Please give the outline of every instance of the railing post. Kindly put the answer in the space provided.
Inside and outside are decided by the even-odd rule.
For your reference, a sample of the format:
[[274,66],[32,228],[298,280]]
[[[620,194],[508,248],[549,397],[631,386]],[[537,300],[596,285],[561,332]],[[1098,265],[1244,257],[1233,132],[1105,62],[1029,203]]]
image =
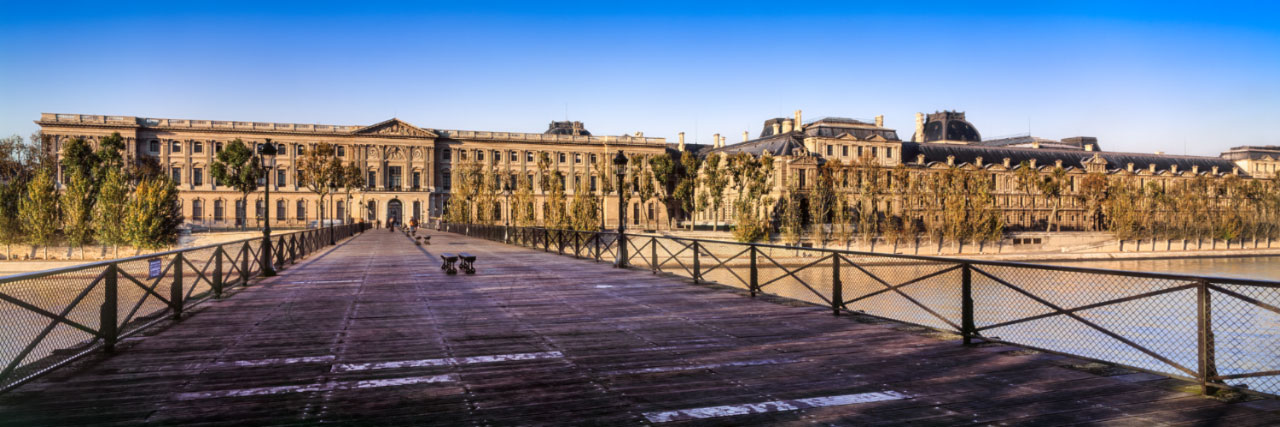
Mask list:
[[750,249],[749,289],[751,297],[756,297],[757,291],[759,286],[758,281],[757,258],[757,252],[758,250],[754,244],[750,244]]
[[693,281],[696,285],[700,280],[700,261],[699,246],[699,242],[695,240],[693,243]]
[[118,284],[118,266],[114,262],[108,265],[104,278],[104,299],[100,309],[99,334],[104,341],[104,350],[107,352],[114,352],[118,334],[117,324]]
[[659,271],[659,266],[657,260],[657,253],[656,248],[657,244],[656,237],[651,237],[650,246],[651,251],[650,257],[651,269],[653,274],[657,274]]
[[290,243],[289,247],[290,257],[290,261],[292,264],[296,264],[298,259],[297,254],[297,241],[296,233],[290,235]]
[[240,270],[241,276],[241,286],[248,286],[249,274],[249,268],[248,270],[249,262],[249,246],[247,241],[242,244],[241,253],[242,253]]
[[843,293],[840,269],[840,258],[839,253],[831,253],[832,261],[832,282],[831,307],[835,316],[839,316],[841,307],[843,302]]
[[968,346],[973,345],[972,340],[976,333],[976,329],[974,321],[974,302],[972,296],[972,272],[970,264],[966,263],[961,267],[962,281],[962,294],[961,309],[962,313],[961,325],[963,340],[963,345]]
[[283,268],[285,265],[284,255],[285,243],[285,236],[280,236],[278,244],[272,247],[275,254],[277,268]]
[[1208,395],[1214,395],[1221,389],[1213,384],[1212,378],[1217,376],[1215,339],[1212,327],[1212,304],[1211,295],[1207,281],[1202,279],[1197,282],[1197,314],[1198,344],[1198,372],[1203,394]]
[[215,299],[219,299],[222,297],[223,287],[223,251],[221,245],[215,248],[214,258],[214,264],[213,277],[211,281],[211,287]]
[[183,253],[179,252],[175,256],[172,261],[174,266],[174,278],[170,288],[170,299],[174,313],[172,317],[176,320],[180,319],[183,309]]
[[615,241],[618,246],[617,253],[617,259],[616,266],[619,268],[624,268],[628,265],[628,261],[626,250],[627,244],[625,236],[625,232],[618,232]]

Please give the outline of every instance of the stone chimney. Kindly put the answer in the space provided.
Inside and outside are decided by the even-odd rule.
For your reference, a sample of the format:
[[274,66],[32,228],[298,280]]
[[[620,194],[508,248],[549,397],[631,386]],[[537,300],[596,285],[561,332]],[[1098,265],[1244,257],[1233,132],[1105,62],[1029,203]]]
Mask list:
[[1086,152],[1090,152],[1094,151],[1094,144],[1086,144],[1085,143],[1084,148]]
[[748,131],[744,131],[742,135],[742,141],[745,142],[749,140],[749,133]]
[[1006,168],[1010,168],[1011,166],[1011,158],[1006,157],[1004,158],[1003,159],[1003,166]]
[[984,166],[983,165],[983,158],[980,156],[979,156],[975,158],[975,166],[980,167]]
[[1131,173],[1135,171],[1134,170],[1135,164],[1131,162],[1127,164],[1127,171]]
[[875,118],[875,126],[878,127],[884,127],[884,116],[882,115],[877,115]]
[[1193,165],[1192,168],[1192,172],[1193,174],[1197,174],[1199,173],[1199,169],[1198,165]]
[[918,165],[923,165],[925,162],[925,155],[923,154],[918,154],[916,159]]
[[678,134],[679,150],[681,152],[685,151],[685,133],[683,132],[679,132]]
[[713,135],[713,148],[717,148],[721,147],[720,141],[720,135],[721,134],[717,133]]
[[1176,164],[1172,164],[1174,165],[1171,165],[1171,172],[1175,173],[1175,175],[1178,171],[1178,167]]
[[793,127],[792,128],[793,124],[792,120],[784,120],[782,124],[782,133],[787,133],[791,132]]
[[1055,161],[1055,167],[1060,168],[1063,166],[1063,161],[1060,159],[1056,160]]
[[955,162],[955,156],[953,155],[948,155],[947,158],[947,165],[950,166],[954,166]]
[[727,139],[727,137],[723,136],[721,136],[719,142],[721,147],[724,147]]
[[1032,148],[1037,149],[1041,148],[1040,141],[1037,139],[1032,141]]
[[1212,169],[1212,173],[1213,175],[1217,175],[1219,172],[1219,167],[1217,166],[1213,166]]
[[803,129],[802,114],[801,110],[797,109],[794,113],[794,122],[793,126],[794,130],[798,131],[802,131]]
[[1149,166],[1149,171],[1153,173],[1157,172],[1156,171],[1156,164],[1152,163],[1150,163]]
[[780,130],[780,123],[776,122],[772,124],[772,127],[773,135],[777,135],[781,133]]
[[1030,158],[1029,166],[1032,168],[1036,168],[1037,166],[1037,159],[1033,158],[1031,160]]
[[913,138],[913,142],[924,142],[924,123],[925,119],[923,113],[917,112],[915,116],[915,133]]

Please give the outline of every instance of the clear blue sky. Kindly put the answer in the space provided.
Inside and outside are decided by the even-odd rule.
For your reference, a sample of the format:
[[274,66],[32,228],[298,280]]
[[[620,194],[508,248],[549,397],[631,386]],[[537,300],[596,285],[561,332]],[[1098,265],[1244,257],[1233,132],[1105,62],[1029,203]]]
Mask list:
[[617,4],[470,3],[408,4],[370,2],[210,3],[50,2],[0,0],[0,134],[30,135],[41,112],[337,124],[370,124],[395,116],[422,127],[541,132],[551,120],[582,120],[593,133],[614,135],[638,131],[672,140],[680,130],[704,143],[717,131],[736,143],[745,129],[757,135],[763,120],[802,109],[806,117],[839,116],[869,119],[879,114],[906,139],[911,135],[915,111],[962,110],[986,137],[1030,132],[1040,137],[1097,136],[1106,150],[1214,155],[1232,145],[1280,143],[1280,6],[1230,2],[1123,4],[1108,2],[891,2],[816,4],[794,2],[699,4],[692,2]]

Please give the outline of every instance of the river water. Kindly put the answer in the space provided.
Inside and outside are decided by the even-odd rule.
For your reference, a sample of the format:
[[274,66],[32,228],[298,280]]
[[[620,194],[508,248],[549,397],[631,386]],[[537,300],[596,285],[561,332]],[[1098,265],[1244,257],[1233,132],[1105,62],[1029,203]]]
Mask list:
[[1280,281],[1280,256],[1260,256],[1256,257],[1207,258],[1154,259],[1148,260],[1118,260],[1055,262],[1050,262],[1046,264],[1151,272],[1168,273],[1180,273],[1221,277],[1255,279]]

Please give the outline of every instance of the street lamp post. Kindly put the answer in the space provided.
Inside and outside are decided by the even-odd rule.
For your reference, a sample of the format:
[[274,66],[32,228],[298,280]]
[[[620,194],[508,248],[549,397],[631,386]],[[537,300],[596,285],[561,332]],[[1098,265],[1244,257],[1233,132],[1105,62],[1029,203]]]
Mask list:
[[624,233],[625,229],[625,204],[623,198],[623,187],[625,178],[627,159],[620,149],[612,160],[617,181],[616,189],[618,194],[618,223],[617,232],[618,256],[614,267],[621,268],[627,267],[626,242]]
[[261,246],[261,270],[264,277],[268,277],[277,275],[271,260],[272,254],[270,236],[271,231],[270,226],[270,179],[275,166],[275,156],[277,152],[276,146],[272,143],[270,139],[266,139],[259,152],[260,167],[264,172],[264,189],[263,212],[264,216],[263,239]]
[[504,242],[509,242],[510,238],[511,217],[513,212],[513,209],[511,204],[512,186],[509,184],[504,184],[504,193],[506,200],[507,211],[504,217],[505,222],[504,233]]
[[[337,188],[336,182],[331,180],[328,185],[330,189],[329,193],[330,205],[333,205],[333,198]],[[336,244],[335,237],[334,238],[333,220],[330,220],[329,229],[330,245]],[[336,220],[336,207],[332,206],[329,206],[331,209],[329,214],[334,216]]]

